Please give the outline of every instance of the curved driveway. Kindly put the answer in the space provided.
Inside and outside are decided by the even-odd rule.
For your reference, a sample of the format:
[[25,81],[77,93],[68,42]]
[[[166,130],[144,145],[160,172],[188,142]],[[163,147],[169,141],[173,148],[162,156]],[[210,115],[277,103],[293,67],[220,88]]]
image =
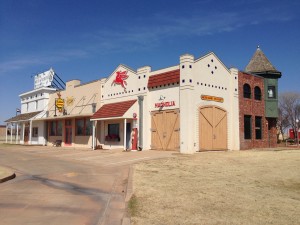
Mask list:
[[130,165],[140,161],[171,156],[173,152],[146,151],[138,152],[122,152],[122,150],[99,150],[95,151],[83,149],[72,149],[51,147],[31,146],[0,146],[0,165],[11,168],[16,174],[16,178],[10,181],[0,184],[0,212],[1,224],[9,225],[26,224],[30,225],[47,224],[59,225],[63,224],[82,225],[102,225],[106,224],[113,225],[117,225],[122,224],[122,219],[125,214],[125,195],[128,184],[128,176],[130,169]]

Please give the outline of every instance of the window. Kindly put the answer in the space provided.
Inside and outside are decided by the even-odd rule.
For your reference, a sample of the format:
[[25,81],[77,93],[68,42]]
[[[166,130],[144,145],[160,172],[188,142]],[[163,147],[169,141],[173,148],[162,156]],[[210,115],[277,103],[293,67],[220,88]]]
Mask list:
[[49,131],[50,136],[62,136],[62,121],[51,121],[50,124],[50,133]]
[[38,101],[35,101],[35,107],[36,105],[35,109],[38,110]]
[[261,90],[257,85],[254,89],[255,99],[256,100],[261,100]]
[[268,98],[276,98],[275,86],[268,86]]
[[244,115],[244,139],[251,139],[251,116],[247,115]]
[[108,135],[115,135],[119,136],[119,124],[108,124]]
[[32,130],[32,137],[38,137],[38,127],[33,127]]
[[77,119],[76,122],[75,135],[78,136],[88,136],[92,135],[92,128],[93,122],[88,118],[84,118],[80,119]]
[[243,88],[243,92],[244,98],[251,98],[251,89],[249,84],[244,84]]
[[262,117],[255,117],[255,138],[258,139],[262,139]]
[[106,141],[120,141],[119,132],[119,124],[108,124],[108,134],[105,138]]

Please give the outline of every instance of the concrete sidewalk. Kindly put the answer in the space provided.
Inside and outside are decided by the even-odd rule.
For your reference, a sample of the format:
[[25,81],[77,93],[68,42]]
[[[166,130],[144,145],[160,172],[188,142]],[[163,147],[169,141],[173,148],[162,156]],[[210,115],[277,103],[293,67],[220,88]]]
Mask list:
[[9,168],[0,166],[0,183],[10,180],[14,178],[15,178],[15,173],[11,170]]

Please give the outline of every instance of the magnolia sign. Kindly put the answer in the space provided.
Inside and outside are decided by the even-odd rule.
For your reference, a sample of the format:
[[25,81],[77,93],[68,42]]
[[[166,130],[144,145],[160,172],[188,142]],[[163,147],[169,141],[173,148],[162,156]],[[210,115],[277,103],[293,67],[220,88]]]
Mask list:
[[163,102],[155,103],[155,108],[157,108],[170,107],[175,106],[175,101],[170,101],[166,102]]
[[55,73],[54,72],[52,68],[51,69],[43,73],[41,73],[35,76],[34,81],[34,89],[37,89],[43,87],[47,87],[52,85],[53,78]]

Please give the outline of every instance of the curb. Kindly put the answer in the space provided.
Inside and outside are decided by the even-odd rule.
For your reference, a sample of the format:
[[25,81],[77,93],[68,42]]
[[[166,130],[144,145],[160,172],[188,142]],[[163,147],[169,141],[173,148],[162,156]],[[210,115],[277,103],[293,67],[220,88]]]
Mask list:
[[2,169],[6,172],[5,173],[1,178],[0,176],[0,183],[2,183],[15,178],[16,177],[15,173],[8,169],[4,167],[0,167]]
[[[130,165],[128,176],[128,182],[126,190],[125,201],[126,207],[133,194],[133,172],[134,170],[132,165]],[[130,218],[126,216],[124,216],[124,218],[122,220],[122,225],[130,225],[131,223]]]

